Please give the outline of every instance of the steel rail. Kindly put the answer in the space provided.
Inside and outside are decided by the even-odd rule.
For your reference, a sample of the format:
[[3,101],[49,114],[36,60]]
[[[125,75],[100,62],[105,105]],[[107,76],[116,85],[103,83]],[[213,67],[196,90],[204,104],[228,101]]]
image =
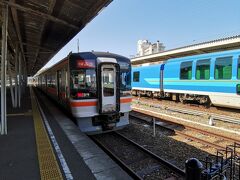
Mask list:
[[[225,149],[225,146],[216,144],[213,143],[196,137],[192,135],[189,135],[185,133],[170,127],[169,127],[156,123],[156,125],[171,131],[175,132],[175,134],[177,134],[181,136],[183,136],[198,142],[204,144],[205,144],[218,149]],[[214,136],[218,137],[223,138],[222,136],[218,135],[217,135],[214,133],[210,133],[206,131],[197,129],[198,128],[190,128],[192,127],[188,128],[188,129],[192,129],[198,132],[209,135],[210,134],[215,134]],[[132,117],[136,119],[137,119],[150,123],[150,122],[143,119],[142,118],[131,115],[129,116]],[[175,123],[170,122],[169,124],[175,124]],[[176,125],[180,125],[178,124],[176,122]],[[237,141],[232,141],[235,142]]]
[[[156,120],[164,122],[175,125],[184,126],[184,127],[192,130],[197,131],[204,134],[211,135],[215,136],[220,137],[228,141],[235,142],[239,142],[240,144],[240,140],[238,139],[233,138],[231,137],[216,133],[207,131],[205,130],[193,127],[186,124],[182,125],[184,124],[177,123],[170,121],[168,121],[168,120],[157,117],[155,117],[156,119]],[[149,116],[151,118],[155,116],[152,116],[151,116],[147,114],[134,111],[133,111],[134,113],[143,114],[146,116]],[[131,113],[130,116],[133,116]],[[136,118],[138,118],[137,116]]]
[[188,110],[190,109],[186,110],[181,108],[177,108],[167,107],[164,109],[171,111],[178,112],[186,114],[194,115],[205,116],[209,116],[216,120],[221,120],[219,121],[227,122],[240,125],[240,119],[231,117],[232,116],[221,115],[214,113],[207,113],[196,110]]
[[[185,177],[185,171],[181,169],[167,161],[163,159],[157,155],[153,153],[147,149],[123,135],[117,132],[112,132],[110,133],[114,134],[123,139],[132,145],[133,145],[148,155],[156,160],[161,164],[167,168],[173,171],[180,176]],[[142,179],[141,177],[130,168],[129,169],[128,165],[121,160],[113,153],[102,143],[98,140],[96,139],[98,138],[91,137],[94,141],[97,144],[107,153],[131,176],[135,179]]]
[[129,142],[149,155],[160,162],[160,163],[177,173],[178,175],[185,176],[185,171],[179,168],[171,163],[167,161],[155,154],[150,151],[142,146],[135,142],[123,135],[117,132],[113,132],[122,138]]
[[120,167],[125,171],[134,179],[138,180],[142,180],[144,178],[142,178],[130,168],[129,168],[127,164],[125,163],[120,159],[113,153],[102,143],[96,138],[95,138],[92,136],[89,137],[105,152],[116,162],[117,162],[117,165],[118,163]]
[[[170,131],[173,131],[175,134],[186,137],[187,138],[191,139],[200,143],[205,144],[218,149],[223,149],[226,147],[218,145],[210,142],[208,141],[203,140],[199,138],[195,137],[191,135],[189,135],[173,128],[162,125],[156,123],[156,125],[166,129]],[[130,115],[130,117],[133,117],[137,119],[145,121],[145,120],[142,119],[138,117]],[[149,121],[148,123],[150,123]]]
[[[161,106],[156,104],[150,103],[152,104],[147,104],[145,105],[150,105],[152,107],[163,109],[169,111],[181,113],[185,114],[201,116],[206,116],[211,117],[216,120],[217,120],[234,124],[240,125],[240,120],[239,118],[235,118],[230,116],[222,115],[215,113],[209,113],[197,110],[189,110],[188,108],[188,110],[181,108],[177,108],[173,107]],[[141,103],[144,104],[146,103]]]

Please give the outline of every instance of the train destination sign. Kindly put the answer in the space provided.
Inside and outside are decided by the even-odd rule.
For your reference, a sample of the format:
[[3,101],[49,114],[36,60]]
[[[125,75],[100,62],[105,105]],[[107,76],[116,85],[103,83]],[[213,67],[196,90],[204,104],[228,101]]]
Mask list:
[[77,67],[80,68],[95,68],[96,64],[95,66],[95,60],[84,60],[80,59],[82,60],[77,60]]

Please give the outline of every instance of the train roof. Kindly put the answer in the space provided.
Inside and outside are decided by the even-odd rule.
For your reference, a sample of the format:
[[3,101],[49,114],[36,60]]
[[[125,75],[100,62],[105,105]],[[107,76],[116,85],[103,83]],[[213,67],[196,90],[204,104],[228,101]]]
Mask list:
[[168,60],[160,62],[148,63],[136,65],[133,65],[133,68],[141,67],[145,67],[149,66],[154,67],[152,66],[157,66],[161,64],[163,64],[169,62],[176,62],[184,60],[190,60],[194,58],[195,59],[197,58],[202,59],[211,57],[222,56],[232,56],[236,54],[238,55],[239,54],[240,56],[240,49],[238,49],[234,50],[222,51],[220,52],[208,53],[197,55],[188,56],[177,58],[168,59]]
[[92,58],[90,57],[94,58],[93,57],[95,58],[100,57],[109,57],[117,59],[122,59],[128,61],[126,62],[130,62],[130,59],[126,57],[116,54],[108,52],[92,51],[90,52],[83,52],[75,53],[71,53],[70,56],[78,56],[78,55],[87,57]]
[[34,76],[37,76],[48,71],[50,69],[58,65],[69,58],[70,56],[73,57],[77,57],[82,56],[80,57],[84,56],[84,59],[89,58],[93,58],[91,59],[95,58],[94,59],[98,57],[109,57],[117,59],[121,59],[123,61],[130,63],[130,59],[126,57],[116,54],[108,52],[92,51],[90,52],[86,52],[72,53],[70,52],[68,56],[63,58],[63,59],[59,61],[55,64],[45,69],[40,72],[39,72]]
[[209,53],[197,55],[187,56],[185,57],[175,58],[167,60],[168,63],[170,61],[171,62],[183,60],[187,60],[190,59],[188,60],[195,58],[206,58],[220,56],[232,56],[236,54],[240,54],[240,49],[235,50],[221,51],[219,52]]
[[225,50],[229,50],[238,49],[240,48],[240,35],[235,35],[237,36],[233,36],[219,39],[211,41],[203,42],[182,47],[173,49],[171,49],[161,52],[156,53],[133,58],[131,59],[132,65],[140,65],[146,63],[155,63],[160,62],[162,63],[167,60],[170,59],[183,57],[195,55],[208,53],[217,52]]

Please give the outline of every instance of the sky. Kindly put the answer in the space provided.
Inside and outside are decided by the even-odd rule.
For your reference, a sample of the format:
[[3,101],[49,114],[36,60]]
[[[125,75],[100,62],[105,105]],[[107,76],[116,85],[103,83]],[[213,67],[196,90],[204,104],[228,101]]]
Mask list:
[[50,60],[46,67],[51,66],[68,55],[70,51],[77,52],[77,39],[79,39],[79,46],[80,52],[85,51],[106,51],[129,57],[136,55],[137,51],[137,41],[141,39],[146,39],[153,43],[154,43],[158,40],[163,43],[167,50],[201,42],[213,40],[236,35],[240,35],[240,13],[239,9],[240,5],[240,0],[114,0],[89,23],[67,44]]

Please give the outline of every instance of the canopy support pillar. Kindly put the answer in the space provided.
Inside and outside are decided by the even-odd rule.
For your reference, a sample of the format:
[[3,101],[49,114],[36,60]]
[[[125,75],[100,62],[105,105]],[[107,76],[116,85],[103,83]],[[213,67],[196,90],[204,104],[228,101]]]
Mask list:
[[2,27],[2,45],[1,56],[2,54],[1,63],[1,127],[0,132],[1,130],[1,135],[7,134],[7,124],[6,100],[6,76],[7,58],[7,39],[8,21],[8,5],[2,5],[2,16],[3,20]]

